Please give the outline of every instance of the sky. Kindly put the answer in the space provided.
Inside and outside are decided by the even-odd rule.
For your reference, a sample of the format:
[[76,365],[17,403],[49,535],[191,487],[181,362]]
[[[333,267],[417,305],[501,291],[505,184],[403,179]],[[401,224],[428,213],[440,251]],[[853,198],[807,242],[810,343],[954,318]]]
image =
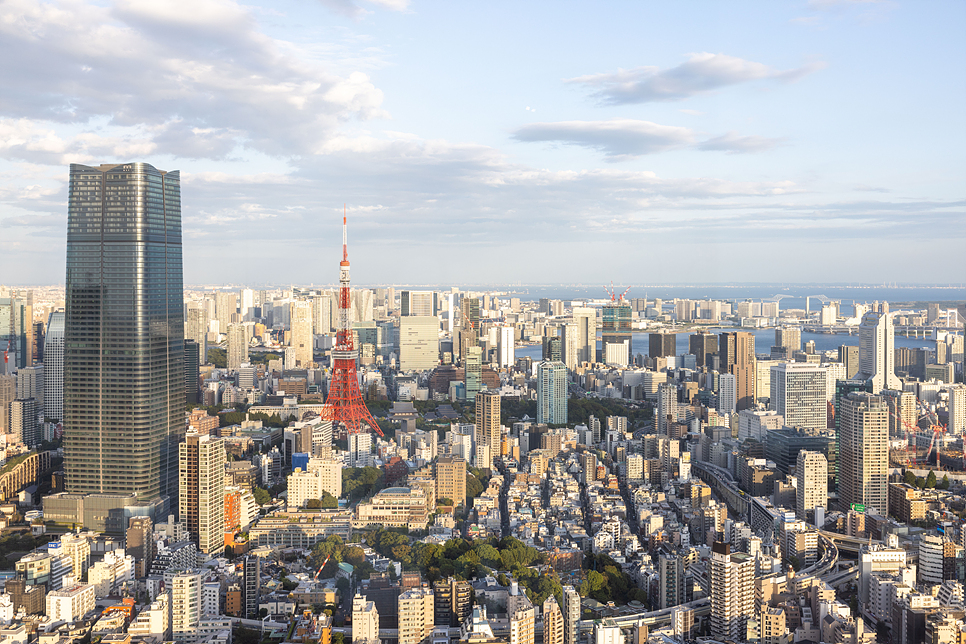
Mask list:
[[949,283],[966,281],[962,250],[966,234],[966,2],[819,0],[744,2],[464,2],[416,0],[278,0],[254,5],[225,0],[111,1],[0,1],[0,171],[0,284],[51,284],[65,279],[68,165],[142,161],[164,170],[181,170],[185,284],[328,284],[338,281],[343,204],[348,212],[353,282],[364,284],[698,283],[779,282]]

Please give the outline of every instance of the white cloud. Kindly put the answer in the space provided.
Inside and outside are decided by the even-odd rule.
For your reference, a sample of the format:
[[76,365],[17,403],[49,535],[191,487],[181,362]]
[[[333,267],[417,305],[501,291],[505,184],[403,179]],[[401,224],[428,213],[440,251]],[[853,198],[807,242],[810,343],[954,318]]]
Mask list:
[[730,132],[726,134],[706,140],[698,144],[697,149],[708,151],[723,151],[730,154],[737,153],[752,153],[768,151],[783,142],[782,138],[771,138],[754,135],[742,136],[735,132]]
[[595,90],[592,95],[605,105],[614,105],[683,100],[698,94],[737,84],[760,80],[793,81],[824,67],[824,63],[813,63],[795,69],[779,70],[763,64],[723,54],[695,53],[687,61],[675,67],[665,70],[652,66],[641,67],[609,73],[587,75],[570,79],[566,82],[580,84]]
[[524,126],[514,131],[514,138],[521,141],[536,142],[540,141],[569,143],[602,150],[609,161],[625,160],[647,154],[683,147],[693,142],[693,133],[688,128],[662,125],[647,121],[628,119],[613,119],[605,121],[569,121],[549,123],[537,123]]

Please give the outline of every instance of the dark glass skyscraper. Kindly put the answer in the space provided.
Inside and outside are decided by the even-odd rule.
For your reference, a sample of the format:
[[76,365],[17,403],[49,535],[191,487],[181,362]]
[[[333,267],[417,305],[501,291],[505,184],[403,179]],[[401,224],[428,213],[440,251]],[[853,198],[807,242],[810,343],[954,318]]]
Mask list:
[[135,494],[140,501],[178,495],[178,444],[185,432],[185,381],[180,189],[180,173],[160,171],[144,162],[94,167],[71,164],[70,173],[67,254],[64,376],[64,441],[67,490],[72,493]]

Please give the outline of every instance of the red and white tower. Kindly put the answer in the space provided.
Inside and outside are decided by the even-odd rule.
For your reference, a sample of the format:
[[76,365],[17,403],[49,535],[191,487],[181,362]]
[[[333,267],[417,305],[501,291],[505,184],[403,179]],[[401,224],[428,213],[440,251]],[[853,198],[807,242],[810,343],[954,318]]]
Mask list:
[[371,430],[383,436],[382,432],[365,405],[359,388],[356,364],[359,351],[354,349],[351,325],[351,302],[349,269],[350,265],[347,255],[346,215],[344,211],[343,226],[343,256],[340,266],[339,312],[336,345],[330,354],[333,368],[327,402],[328,409],[324,418],[333,421],[334,429],[337,424],[341,423],[347,433],[360,433]]

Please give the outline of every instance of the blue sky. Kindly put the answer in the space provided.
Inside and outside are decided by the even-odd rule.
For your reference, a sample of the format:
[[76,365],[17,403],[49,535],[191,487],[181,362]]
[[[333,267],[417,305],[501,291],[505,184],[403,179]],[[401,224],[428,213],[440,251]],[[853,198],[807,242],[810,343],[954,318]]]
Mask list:
[[0,72],[0,283],[38,284],[63,281],[66,227],[66,181],[68,164],[139,160],[182,173],[186,283],[330,283],[336,280],[342,203],[348,203],[354,280],[360,283],[437,283],[936,282],[961,282],[965,222],[966,7],[963,3],[824,0],[789,2],[468,3],[413,0],[305,0],[254,5],[224,0],[177,0],[161,3],[8,0],[0,5],[0,53],[10,62]]

